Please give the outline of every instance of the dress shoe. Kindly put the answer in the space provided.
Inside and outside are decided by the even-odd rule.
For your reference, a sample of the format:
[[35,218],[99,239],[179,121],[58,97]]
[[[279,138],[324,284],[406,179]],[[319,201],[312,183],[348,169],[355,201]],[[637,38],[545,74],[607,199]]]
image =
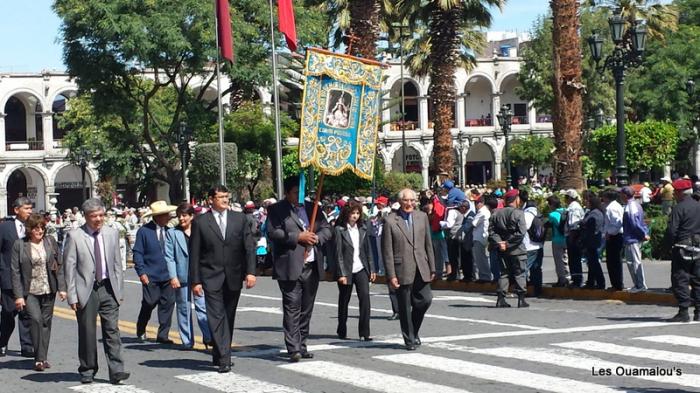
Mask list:
[[5,357],[7,354],[7,347],[0,347],[0,357]]
[[155,340],[157,341],[156,342],[161,344],[172,345],[174,344],[174,341],[170,339],[163,339],[159,338]]
[[405,347],[407,351],[415,351],[417,347],[413,344],[407,344],[406,347]]
[[302,358],[302,357],[301,353],[297,352],[295,352],[290,355],[290,362],[291,362],[295,363],[300,361]]
[[35,356],[35,355],[34,351],[30,350],[21,350],[21,354],[20,352],[21,357],[30,358],[34,358]]
[[43,372],[45,369],[43,362],[39,361],[41,362],[35,362],[34,368],[34,371]]
[[89,384],[93,382],[93,376],[87,375],[82,375],[80,379],[81,384]]
[[229,365],[220,365],[218,368],[218,373],[227,373],[231,371],[231,366]]
[[347,338],[346,334],[339,334],[337,335],[339,339],[344,340]]
[[214,346],[213,340],[204,340],[203,343],[205,347],[205,350],[208,350],[209,348]]
[[395,320],[399,319],[399,315],[398,313],[394,313],[389,317],[386,319],[391,320]]
[[422,343],[419,337],[415,337],[414,341],[414,345],[417,346],[421,346],[422,344]]
[[525,308],[529,307],[529,304],[526,302],[524,294],[522,294],[518,296],[518,308]]
[[130,377],[130,373],[126,372],[118,372],[116,373],[110,377],[110,381],[109,382],[114,385],[116,385]]
[[586,289],[596,289],[596,287],[592,284],[586,283],[588,284],[586,284],[581,288]]
[[691,320],[690,319],[687,308],[680,308],[677,314],[673,317],[667,320],[669,322],[688,322]]
[[145,333],[143,334],[137,334],[136,338],[138,342],[142,342],[140,343],[146,342],[147,338]]
[[50,369],[51,367],[50,363],[47,361],[43,361],[43,367],[46,369]]
[[694,316],[693,321],[700,321],[700,308],[696,308],[694,312]]
[[314,357],[313,353],[305,352],[300,354],[303,359],[313,359]]
[[371,337],[367,336],[363,336],[359,338],[361,339],[359,340],[368,342],[370,341],[374,341],[373,340]]
[[505,297],[502,295],[498,295],[496,306],[496,308],[510,308],[511,306],[510,304],[506,302]]

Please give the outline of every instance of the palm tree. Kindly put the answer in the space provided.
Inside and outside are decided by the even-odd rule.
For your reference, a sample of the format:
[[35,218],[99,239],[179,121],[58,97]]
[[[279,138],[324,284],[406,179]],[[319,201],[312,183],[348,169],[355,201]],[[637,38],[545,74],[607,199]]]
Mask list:
[[428,75],[432,81],[428,92],[433,106],[434,136],[433,156],[437,171],[452,174],[454,158],[452,148],[452,137],[450,131],[454,123],[455,83],[455,72],[458,67],[472,69],[475,61],[473,54],[484,39],[475,39],[474,29],[490,27],[492,18],[490,7],[496,7],[501,9],[506,0],[399,0],[397,7],[410,26],[427,26],[427,38],[415,47],[426,50],[426,56],[422,56],[416,51],[407,63],[413,74],[422,77]]

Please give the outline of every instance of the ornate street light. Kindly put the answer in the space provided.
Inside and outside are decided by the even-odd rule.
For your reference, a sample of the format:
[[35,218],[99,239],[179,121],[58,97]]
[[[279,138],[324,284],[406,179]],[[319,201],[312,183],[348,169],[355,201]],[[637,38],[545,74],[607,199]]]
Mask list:
[[616,106],[617,134],[616,138],[617,152],[616,176],[618,186],[628,186],[628,177],[626,161],[624,121],[625,123],[624,98],[624,78],[626,69],[640,66],[645,48],[647,30],[643,20],[636,20],[633,25],[631,37],[625,39],[625,21],[619,7],[609,19],[611,37],[615,45],[613,52],[605,58],[603,64],[599,64],[602,58],[603,39],[595,32],[588,38],[588,42],[592,56],[596,63],[596,69],[601,74],[608,70],[612,70],[615,81],[616,91]]
[[512,185],[511,168],[509,154],[509,145],[508,136],[511,130],[512,121],[513,113],[508,105],[503,105],[497,115],[498,120],[502,130],[505,140],[505,154],[506,176],[507,188],[511,187]]
[[185,121],[181,121],[178,129],[177,138],[178,145],[180,153],[181,166],[182,200],[186,202],[188,201],[187,194],[187,169],[190,156],[189,142],[192,140],[192,130],[188,128]]

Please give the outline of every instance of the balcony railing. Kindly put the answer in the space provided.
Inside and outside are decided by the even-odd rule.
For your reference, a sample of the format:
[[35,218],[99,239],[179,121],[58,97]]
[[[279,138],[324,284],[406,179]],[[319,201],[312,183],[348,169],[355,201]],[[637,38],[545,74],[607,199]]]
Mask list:
[[552,116],[550,115],[538,115],[536,119],[536,122],[539,123],[551,123],[552,121]]
[[395,122],[391,123],[390,131],[400,131],[404,130],[407,131],[411,131],[416,130],[418,126],[417,122],[413,121],[407,121],[403,122],[403,124],[400,120],[399,122]]
[[492,125],[492,119],[488,118],[481,118],[477,119],[466,119],[465,124],[466,127],[490,126]]
[[529,124],[528,123],[528,116],[513,116],[512,120],[512,124],[515,125]]
[[44,146],[43,141],[37,141],[31,140],[33,141],[10,141],[6,142],[6,151],[32,151],[43,150]]

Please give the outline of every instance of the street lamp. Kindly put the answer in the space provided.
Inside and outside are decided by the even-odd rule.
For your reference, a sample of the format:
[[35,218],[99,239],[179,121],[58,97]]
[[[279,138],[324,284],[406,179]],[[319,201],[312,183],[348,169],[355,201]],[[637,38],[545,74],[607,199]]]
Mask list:
[[405,91],[404,68],[404,38],[409,37],[409,35],[405,35],[403,31],[409,31],[409,26],[399,23],[393,23],[392,27],[399,30],[399,45],[400,67],[401,93],[401,119],[400,124],[402,137],[402,172],[406,174],[406,148],[407,150],[405,131]]
[[181,121],[180,124],[177,135],[177,140],[180,153],[181,166],[182,200],[187,202],[187,189],[186,185],[187,177],[187,168],[190,155],[189,143],[192,138],[192,130],[188,129],[185,121]]
[[497,115],[498,120],[505,138],[505,154],[506,176],[507,188],[512,186],[511,168],[509,154],[509,146],[508,135],[510,132],[512,123],[513,113],[508,105],[503,105]]
[[86,169],[89,164],[89,160],[91,156],[91,152],[85,147],[81,147],[78,151],[77,156],[76,155],[78,165],[81,170],[81,196],[85,199],[83,200],[89,199],[89,191],[86,191]]
[[624,78],[626,69],[640,66],[645,48],[647,29],[643,20],[635,20],[632,26],[632,32],[627,40],[625,36],[625,21],[619,7],[609,19],[611,37],[615,45],[613,52],[605,58],[603,65],[599,64],[602,59],[603,39],[596,31],[588,38],[588,42],[592,56],[596,63],[596,69],[601,74],[607,70],[612,70],[615,81],[616,91],[616,122],[617,134],[616,138],[617,152],[616,179],[619,187],[628,185],[628,177],[626,161],[625,140],[626,142],[624,124],[625,120],[624,105]]

